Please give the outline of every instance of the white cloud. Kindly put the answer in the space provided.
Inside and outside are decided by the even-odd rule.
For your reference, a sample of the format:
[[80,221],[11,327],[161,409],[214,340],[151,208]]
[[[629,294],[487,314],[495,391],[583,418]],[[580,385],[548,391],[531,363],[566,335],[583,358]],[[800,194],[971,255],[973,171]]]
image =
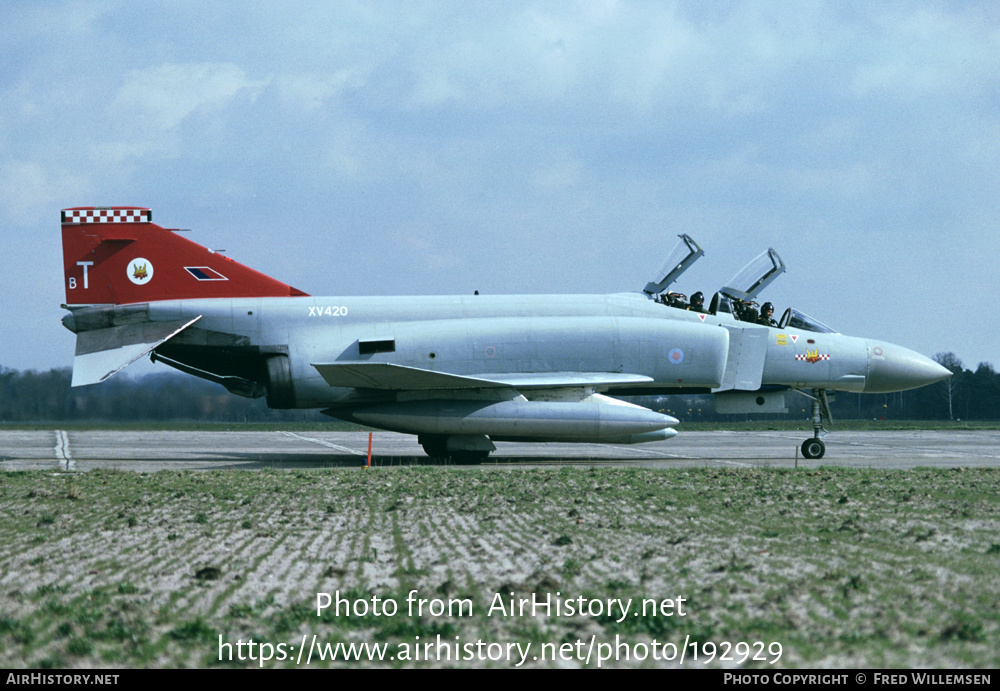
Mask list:
[[[697,266],[699,289],[707,289],[706,272],[730,273],[772,242],[791,264],[776,291],[801,279],[810,293],[805,309],[837,321],[840,303],[821,301],[830,276],[816,275],[806,262],[835,267],[836,280],[865,286],[856,262],[839,264],[830,242],[876,229],[885,246],[925,251],[911,240],[949,225],[961,247],[984,247],[998,223],[995,200],[1000,162],[996,89],[1000,65],[1000,13],[995,2],[731,2],[628,0],[597,2],[301,2],[290,9],[263,0],[234,4],[174,0],[143,3],[15,2],[0,33],[0,221],[32,230],[15,234],[12,244],[52,232],[55,209],[82,203],[153,205],[164,222],[213,230],[203,238],[228,245],[225,229],[260,228],[287,236],[280,261],[341,290],[313,241],[317,232],[330,232],[359,266],[379,252],[379,264],[396,261],[383,278],[414,292],[471,284],[490,273],[496,290],[601,289],[633,274],[645,279],[677,232],[692,232],[710,255]],[[976,295],[976,273],[955,271],[947,278],[961,294]],[[387,238],[384,249],[362,239],[371,233]],[[342,284],[355,291],[367,278]],[[493,241],[495,257],[481,249]]]
[[299,113],[312,113],[326,107],[330,101],[345,92],[363,88],[367,77],[361,70],[346,68],[334,71],[330,74],[311,72],[297,73],[293,72],[276,74],[272,81],[273,86],[278,90],[284,106]]
[[585,168],[581,161],[572,159],[555,161],[535,171],[532,177],[534,185],[542,191],[553,191],[571,187],[579,183],[584,172]]
[[56,212],[63,207],[65,199],[71,198],[82,199],[90,192],[85,177],[62,169],[48,168],[37,162],[20,160],[8,160],[0,163],[0,207],[7,218],[16,225],[27,225],[36,221],[41,217],[55,224]]
[[156,129],[167,130],[177,127],[182,121],[196,111],[216,111],[225,107],[237,96],[245,95],[252,101],[270,80],[251,80],[239,66],[227,63],[190,63],[186,64],[169,64],[129,71],[115,101],[116,109]]
[[994,23],[969,14],[959,14],[938,6],[882,17],[882,29],[868,47],[870,55],[857,66],[851,85],[854,94],[866,97],[885,93],[909,101],[923,100],[930,96],[950,96],[962,99],[979,94],[988,89],[995,92],[998,84],[997,75],[1000,71],[1000,28]]

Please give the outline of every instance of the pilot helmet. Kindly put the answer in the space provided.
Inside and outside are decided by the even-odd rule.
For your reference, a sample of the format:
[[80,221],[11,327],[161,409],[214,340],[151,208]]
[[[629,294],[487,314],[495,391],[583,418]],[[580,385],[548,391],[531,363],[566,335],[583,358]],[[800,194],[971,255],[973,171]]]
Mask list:
[[769,302],[765,302],[762,306],[761,310],[762,314],[765,313],[773,313],[774,309],[773,304]]
[[691,304],[702,304],[704,300],[704,295],[701,291],[694,293],[691,297]]

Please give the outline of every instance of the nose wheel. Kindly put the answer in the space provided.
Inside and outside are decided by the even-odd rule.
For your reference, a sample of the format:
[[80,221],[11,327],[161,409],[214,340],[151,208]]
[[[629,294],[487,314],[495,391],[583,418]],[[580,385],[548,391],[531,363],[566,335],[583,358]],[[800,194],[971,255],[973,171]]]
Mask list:
[[812,418],[814,433],[814,437],[804,441],[801,446],[801,450],[804,457],[810,459],[818,459],[823,457],[825,453],[825,444],[821,438],[828,433],[823,424],[824,419],[832,424],[832,416],[830,412],[828,399],[826,391],[821,389],[813,389],[811,393],[801,390],[797,390],[812,400]]
[[802,454],[805,458],[814,459],[822,458],[825,453],[825,444],[820,438],[812,438],[804,441],[801,447]]

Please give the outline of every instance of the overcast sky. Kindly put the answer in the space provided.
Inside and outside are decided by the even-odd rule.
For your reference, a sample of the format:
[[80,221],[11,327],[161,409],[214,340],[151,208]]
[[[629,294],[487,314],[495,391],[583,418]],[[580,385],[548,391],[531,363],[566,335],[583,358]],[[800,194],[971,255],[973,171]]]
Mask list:
[[880,338],[930,355],[953,350],[970,369],[983,360],[1000,366],[996,305],[1000,276],[1000,8],[996,0],[949,2],[282,2],[5,1],[0,8],[0,291],[0,365],[23,370],[71,365],[75,337],[64,329],[59,209],[75,206],[148,205],[159,225],[193,229],[188,237],[315,295],[619,292],[642,290],[682,233],[689,233],[707,252],[675,287],[683,292],[714,292],[756,255],[772,245],[789,268],[764,294],[781,311],[790,304],[847,334]]

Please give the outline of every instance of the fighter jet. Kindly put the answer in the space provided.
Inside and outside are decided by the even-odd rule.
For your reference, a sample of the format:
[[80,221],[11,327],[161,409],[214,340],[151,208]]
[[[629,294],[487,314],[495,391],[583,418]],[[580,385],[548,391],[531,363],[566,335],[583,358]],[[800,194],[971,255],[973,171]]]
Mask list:
[[786,268],[774,250],[768,250],[716,294],[703,312],[669,288],[704,252],[685,234],[657,277],[640,292],[603,295],[497,295],[370,297],[314,297],[153,223],[151,210],[143,207],[76,207],[61,211],[67,314],[61,322],[77,336],[72,381],[74,387],[102,382],[143,356],[221,385],[236,395],[265,398],[271,408],[319,409],[330,417],[415,435],[429,456],[473,463],[485,459],[499,441],[547,441],[627,444],[668,439],[677,434],[678,419],[620,400],[618,396],[713,392],[719,412],[784,411],[785,396],[796,391],[812,399],[814,434],[801,445],[804,456],[817,459],[825,453],[823,418],[829,418],[828,391],[884,393],[915,388],[946,378],[950,371],[916,352],[881,341],[844,335],[791,308],[776,325],[756,323],[755,297]]

